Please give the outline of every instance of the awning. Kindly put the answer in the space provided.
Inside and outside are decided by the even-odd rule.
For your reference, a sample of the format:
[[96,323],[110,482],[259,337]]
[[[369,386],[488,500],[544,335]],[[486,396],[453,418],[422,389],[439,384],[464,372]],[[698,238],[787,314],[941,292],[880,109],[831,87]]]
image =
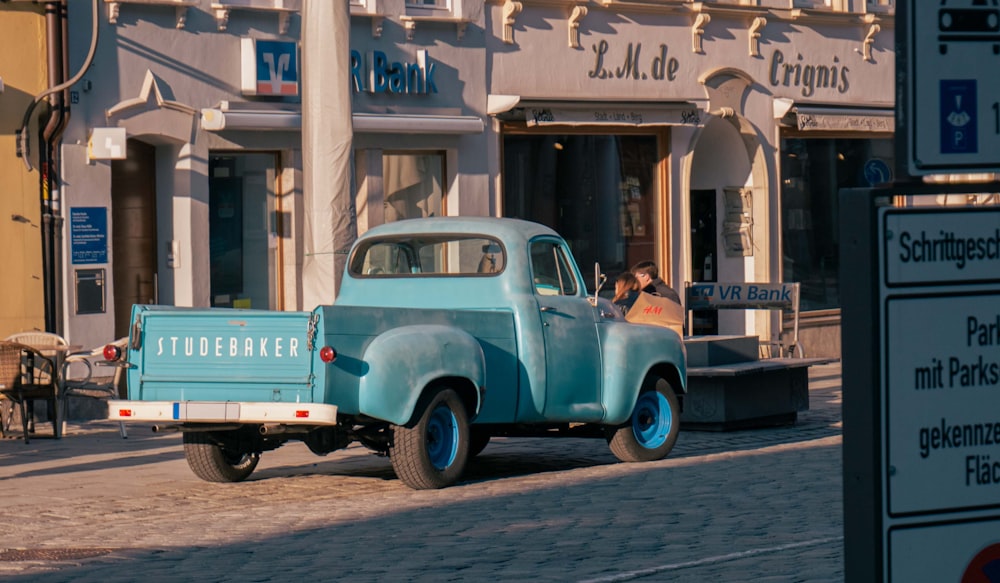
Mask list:
[[[477,116],[452,116],[442,115],[353,113],[352,118],[353,131],[358,133],[431,134],[470,134],[483,133],[485,126],[483,119]],[[302,120],[301,109],[288,107],[252,109],[246,106],[259,106],[259,104],[240,104],[221,102],[217,107],[201,109],[201,127],[209,131],[239,130],[262,131],[301,131]]]
[[381,133],[457,134],[471,134],[482,133],[486,127],[481,117],[473,116],[410,115],[398,114],[378,114],[356,113],[352,115],[354,131],[358,132]]
[[894,110],[890,108],[839,108],[796,105],[780,118],[782,125],[795,127],[801,131],[855,131],[878,132],[895,132]]
[[489,95],[487,112],[505,121],[522,121],[530,127],[539,126],[632,126],[640,127],[655,126],[699,126],[704,123],[705,115],[693,102],[555,102],[524,100],[517,96],[501,95]]

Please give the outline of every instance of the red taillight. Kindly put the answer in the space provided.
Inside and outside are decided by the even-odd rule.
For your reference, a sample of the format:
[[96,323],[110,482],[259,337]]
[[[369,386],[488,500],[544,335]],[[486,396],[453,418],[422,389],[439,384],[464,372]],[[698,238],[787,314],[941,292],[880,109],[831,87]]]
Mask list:
[[110,361],[116,361],[120,359],[122,354],[121,348],[113,344],[109,344],[104,347],[103,352],[103,356],[105,360]]
[[320,356],[321,360],[325,363],[331,363],[336,359],[337,355],[336,351],[332,347],[328,346],[324,346],[320,351]]
[[131,417],[132,415],[132,410],[130,409],[120,409],[119,412],[119,417]]
[[295,411],[295,417],[298,418],[308,418],[309,416],[309,411],[305,410],[299,410]]

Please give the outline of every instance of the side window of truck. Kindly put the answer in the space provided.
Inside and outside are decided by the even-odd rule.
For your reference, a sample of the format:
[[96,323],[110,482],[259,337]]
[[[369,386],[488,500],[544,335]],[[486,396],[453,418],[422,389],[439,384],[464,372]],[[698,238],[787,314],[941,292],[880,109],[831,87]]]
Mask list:
[[537,294],[542,295],[577,295],[577,283],[564,250],[556,241],[534,241],[530,247],[533,283]]

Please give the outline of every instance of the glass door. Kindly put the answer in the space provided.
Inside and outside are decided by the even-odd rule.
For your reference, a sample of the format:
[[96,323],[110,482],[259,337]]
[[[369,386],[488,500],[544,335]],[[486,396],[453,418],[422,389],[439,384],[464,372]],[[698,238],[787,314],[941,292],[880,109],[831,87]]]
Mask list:
[[209,172],[209,236],[211,305],[220,307],[274,309],[280,309],[277,300],[277,286],[279,234],[277,228],[276,180],[277,174],[276,155],[269,153],[235,154],[216,154],[210,155]]

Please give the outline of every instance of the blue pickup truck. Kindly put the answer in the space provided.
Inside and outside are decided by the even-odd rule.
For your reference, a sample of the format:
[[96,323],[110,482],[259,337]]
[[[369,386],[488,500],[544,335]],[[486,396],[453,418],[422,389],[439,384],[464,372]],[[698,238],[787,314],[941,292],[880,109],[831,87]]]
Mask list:
[[567,244],[555,231],[536,223],[500,218],[443,217],[396,222],[371,229],[351,246],[339,298],[310,312],[296,312],[138,305],[133,308],[129,342],[120,363],[127,368],[128,399],[109,402],[110,420],[152,422],[158,430],[182,430],[186,460],[198,478],[218,482],[242,481],[253,472],[262,453],[301,439],[315,454],[324,455],[357,442],[388,458],[402,482],[415,489],[442,488],[460,481],[467,462],[497,436],[592,436],[606,439],[616,457],[627,463],[663,459],[675,445],[687,377],[683,340],[671,329],[627,323],[610,301],[589,292]]

